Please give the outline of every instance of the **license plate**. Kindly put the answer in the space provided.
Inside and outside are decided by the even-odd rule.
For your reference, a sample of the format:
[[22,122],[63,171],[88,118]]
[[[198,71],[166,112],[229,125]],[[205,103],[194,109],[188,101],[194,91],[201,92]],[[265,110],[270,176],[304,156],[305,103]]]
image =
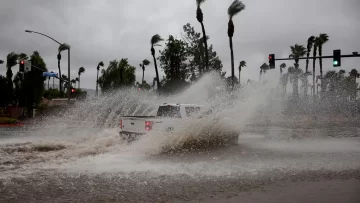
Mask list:
[[170,127],[166,128],[166,131],[173,131],[175,129],[173,127]]

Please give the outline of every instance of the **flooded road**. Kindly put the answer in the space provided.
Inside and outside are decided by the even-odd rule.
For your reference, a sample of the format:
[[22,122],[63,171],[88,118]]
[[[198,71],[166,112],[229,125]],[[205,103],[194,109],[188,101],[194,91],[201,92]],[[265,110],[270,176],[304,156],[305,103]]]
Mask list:
[[117,133],[118,129],[83,129],[75,128],[38,130],[37,135],[32,134],[33,129],[0,129],[0,202],[182,202],[186,201],[195,202],[359,202],[360,181],[360,129],[355,127],[331,128],[300,128],[256,127],[246,126],[239,136],[238,144],[230,146],[209,148],[193,151],[165,153],[157,150],[156,141],[149,138],[130,144],[125,143],[118,138]]

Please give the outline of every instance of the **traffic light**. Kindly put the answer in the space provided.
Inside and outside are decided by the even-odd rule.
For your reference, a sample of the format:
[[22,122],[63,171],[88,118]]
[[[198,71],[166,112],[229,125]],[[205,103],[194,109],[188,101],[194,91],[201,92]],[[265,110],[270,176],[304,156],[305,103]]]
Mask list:
[[75,93],[75,88],[71,88],[71,93]]
[[275,67],[275,55],[273,54],[269,54],[269,58],[268,56],[269,60],[269,65],[270,69],[274,69]]
[[20,60],[19,65],[19,72],[24,72],[25,70],[25,64],[24,60]]
[[337,50],[333,50],[333,67],[337,67],[341,66],[341,50],[339,49]]

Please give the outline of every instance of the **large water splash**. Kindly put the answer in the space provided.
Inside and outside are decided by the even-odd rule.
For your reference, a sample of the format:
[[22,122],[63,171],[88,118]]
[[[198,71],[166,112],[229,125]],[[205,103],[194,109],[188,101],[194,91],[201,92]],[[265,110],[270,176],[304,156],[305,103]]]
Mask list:
[[[212,147],[240,134],[245,125],[268,115],[279,115],[274,113],[270,114],[267,107],[271,102],[277,101],[275,92],[271,92],[271,86],[264,86],[257,84],[253,84],[229,92],[226,85],[218,76],[210,74],[205,76],[199,81],[181,93],[167,97],[159,96],[151,92],[146,93],[133,89],[123,89],[104,96],[96,100],[92,100],[79,103],[60,113],[39,121],[27,130],[25,136],[17,136],[7,139],[1,139],[0,145],[6,144],[2,151],[2,160],[6,160],[9,172],[21,165],[23,172],[29,171],[31,167],[44,167],[44,163],[51,164],[54,169],[59,164],[70,163],[79,159],[89,158],[103,154],[125,154],[136,157],[155,155],[174,150],[191,150],[203,147]],[[177,121],[176,125],[181,127],[177,133],[170,135],[166,132],[154,131],[143,137],[138,141],[128,144],[122,141],[118,136],[119,129],[118,124],[121,116],[128,116],[155,115],[158,105],[164,103],[189,103],[200,104],[212,109],[214,113],[209,117],[204,117],[200,119],[184,119]],[[274,112],[278,112],[275,107],[270,109]],[[44,149],[50,152],[43,153]],[[17,160],[14,164],[12,160]]]

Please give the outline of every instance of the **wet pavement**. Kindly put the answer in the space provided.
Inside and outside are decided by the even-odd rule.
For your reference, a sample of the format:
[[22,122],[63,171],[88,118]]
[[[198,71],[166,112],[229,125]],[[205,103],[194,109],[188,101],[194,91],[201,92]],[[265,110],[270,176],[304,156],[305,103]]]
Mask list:
[[[354,191],[360,191],[360,129],[348,127],[340,128],[308,128],[246,127],[240,135],[238,144],[232,146],[168,153],[154,152],[154,144],[149,140],[141,140],[137,143],[129,144],[121,142],[115,134],[116,130],[97,131],[89,134],[81,133],[71,138],[56,139],[50,135],[45,139],[26,138],[28,131],[6,130],[0,129],[0,171],[0,202],[325,202],[358,202],[360,195]],[[59,134],[51,130],[49,134]],[[57,149],[53,146],[64,146]],[[50,149],[49,153],[43,150]],[[46,141],[39,144],[42,139]]]

